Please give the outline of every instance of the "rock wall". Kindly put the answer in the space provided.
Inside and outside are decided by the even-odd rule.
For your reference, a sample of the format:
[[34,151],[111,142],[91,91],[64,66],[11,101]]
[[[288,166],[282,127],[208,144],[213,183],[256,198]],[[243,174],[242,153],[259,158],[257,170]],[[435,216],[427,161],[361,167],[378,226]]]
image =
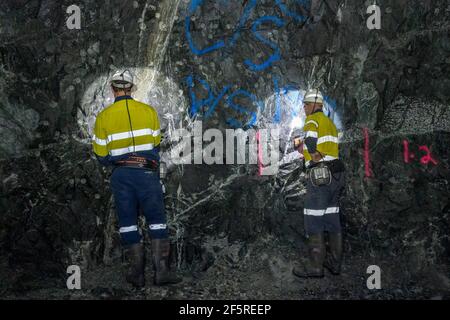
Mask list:
[[[164,131],[163,150],[167,156],[176,144],[170,139],[175,128],[193,129],[193,119],[202,121],[203,129],[264,128],[273,125],[283,128],[300,112],[299,102],[290,100],[290,93],[300,96],[309,87],[319,87],[326,96],[327,106],[339,120],[342,134],[341,155],[347,166],[345,193],[342,202],[347,257],[362,257],[365,264],[382,264],[389,280],[396,275],[405,283],[412,282],[435,293],[448,290],[450,194],[449,190],[450,94],[450,40],[449,35],[450,7],[447,1],[378,1],[382,11],[382,29],[370,31],[366,26],[368,1],[281,1],[277,0],[217,1],[89,1],[78,1],[81,12],[81,30],[68,30],[66,10],[73,1],[31,1],[15,0],[0,3],[0,164],[1,195],[0,200],[0,292],[24,292],[54,285],[49,279],[64,279],[68,264],[78,264],[89,270],[118,263],[122,260],[113,205],[108,184],[109,172],[96,163],[89,144],[90,132],[96,113],[111,102],[106,80],[116,68],[132,68],[138,76],[139,98],[158,107]],[[304,191],[300,164],[294,161],[281,167],[276,176],[259,177],[255,165],[171,165],[166,186],[166,206],[173,236],[174,262],[182,270],[205,270],[214,263],[215,252],[222,250],[220,242],[213,251],[211,243],[219,239],[251,245],[273,236],[287,249],[304,250],[302,211]],[[446,280],[428,281],[428,276]],[[288,134],[281,145],[288,144]]]

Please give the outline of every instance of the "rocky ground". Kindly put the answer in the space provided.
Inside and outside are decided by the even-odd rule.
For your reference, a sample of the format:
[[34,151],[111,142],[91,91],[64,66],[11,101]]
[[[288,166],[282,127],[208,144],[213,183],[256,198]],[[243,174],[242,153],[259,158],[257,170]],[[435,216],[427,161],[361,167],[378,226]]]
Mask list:
[[[19,290],[8,293],[2,297],[8,299],[142,299],[191,299],[198,300],[207,299],[244,300],[249,299],[294,300],[327,299],[427,299],[439,300],[450,298],[450,280],[448,276],[448,269],[444,266],[436,267],[433,274],[426,273],[405,277],[406,269],[393,260],[354,254],[348,251],[349,247],[347,242],[343,274],[335,277],[326,271],[325,278],[304,280],[294,277],[291,272],[294,263],[299,263],[306,254],[305,250],[296,250],[290,245],[273,238],[262,239],[256,244],[235,243],[216,248],[217,252],[211,252],[214,256],[214,262],[205,270],[191,270],[198,269],[195,265],[190,270],[184,269],[179,271],[183,278],[183,283],[162,287],[152,286],[152,269],[147,266],[147,286],[143,289],[132,289],[123,279],[124,264],[119,263],[114,265],[99,267],[82,273],[82,290],[68,291],[63,279],[51,281],[45,285],[45,289],[34,289],[23,292]],[[382,290],[368,290],[366,283],[368,275],[366,271],[371,261],[376,261],[382,269]],[[227,243],[227,239],[214,239],[215,245]]]

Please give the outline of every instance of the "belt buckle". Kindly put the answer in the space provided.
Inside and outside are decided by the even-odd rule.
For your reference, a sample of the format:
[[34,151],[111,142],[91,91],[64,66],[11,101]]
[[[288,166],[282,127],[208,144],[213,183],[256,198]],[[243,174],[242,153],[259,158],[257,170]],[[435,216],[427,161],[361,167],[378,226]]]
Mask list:
[[127,159],[132,162],[136,167],[143,168],[147,163],[147,159],[143,157],[137,156],[132,156]]

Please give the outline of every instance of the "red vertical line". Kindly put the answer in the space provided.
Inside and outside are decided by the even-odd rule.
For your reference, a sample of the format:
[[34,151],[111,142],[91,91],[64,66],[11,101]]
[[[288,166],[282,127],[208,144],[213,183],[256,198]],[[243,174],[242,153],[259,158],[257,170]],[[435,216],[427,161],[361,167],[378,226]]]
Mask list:
[[258,175],[261,176],[262,176],[263,166],[262,151],[262,147],[260,141],[260,131],[258,130],[256,134],[257,145],[258,151],[258,158],[257,156],[258,164]]
[[409,156],[410,158],[409,151],[409,142],[407,140],[403,140],[404,152],[404,161],[405,163],[409,163]]
[[366,177],[370,177],[372,176],[370,166],[370,161],[369,142],[369,132],[368,128],[365,128],[363,129],[364,133],[364,141],[365,139],[364,152],[365,169],[365,173]]

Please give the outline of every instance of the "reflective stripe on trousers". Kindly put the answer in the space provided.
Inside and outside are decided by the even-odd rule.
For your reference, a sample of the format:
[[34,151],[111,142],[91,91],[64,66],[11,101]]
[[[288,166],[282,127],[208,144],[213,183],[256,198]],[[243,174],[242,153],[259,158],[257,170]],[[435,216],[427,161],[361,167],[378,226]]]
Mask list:
[[158,173],[141,169],[120,167],[115,169],[111,177],[111,188],[113,192],[120,228],[120,233],[123,244],[127,245],[140,242],[141,238],[138,228],[138,221],[139,209],[141,209],[149,226],[148,231],[151,238],[162,239],[168,237],[163,195]]

